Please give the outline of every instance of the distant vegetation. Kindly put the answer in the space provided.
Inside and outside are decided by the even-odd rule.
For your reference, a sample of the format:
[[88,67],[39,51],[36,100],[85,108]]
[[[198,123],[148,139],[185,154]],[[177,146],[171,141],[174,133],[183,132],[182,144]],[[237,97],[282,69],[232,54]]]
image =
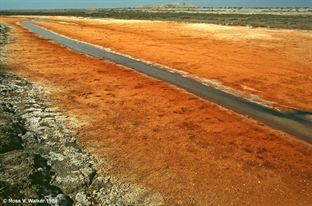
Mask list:
[[40,15],[63,16],[73,16],[95,18],[105,18],[128,19],[151,20],[174,21],[181,22],[204,23],[209,23],[222,25],[243,26],[257,27],[276,28],[291,29],[312,30],[312,9],[306,8],[286,8],[288,9],[276,8],[271,9],[269,8],[248,9],[236,8],[200,8],[192,7],[192,5],[184,5],[187,7],[174,7],[170,3],[171,7],[152,7],[148,9],[144,7],[140,8],[116,9],[73,9],[51,10],[14,10],[0,11],[0,15]]
[[136,8],[143,9],[164,9],[168,8],[177,9],[194,8],[199,8],[196,6],[184,3],[171,3],[169,4],[157,4],[147,5],[138,7]]

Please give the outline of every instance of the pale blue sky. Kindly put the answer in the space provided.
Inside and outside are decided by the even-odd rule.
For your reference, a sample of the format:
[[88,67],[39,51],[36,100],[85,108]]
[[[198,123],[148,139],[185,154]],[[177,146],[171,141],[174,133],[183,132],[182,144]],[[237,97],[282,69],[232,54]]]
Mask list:
[[172,1],[168,0],[134,0],[136,1],[128,0],[88,0],[72,0],[68,1],[64,0],[0,0],[0,10],[19,9],[51,9],[74,8],[120,8],[135,7],[144,5],[155,4],[170,3],[181,2],[191,4],[196,6],[205,7],[312,7],[311,0],[192,0],[194,1],[188,0],[177,1],[175,0]]

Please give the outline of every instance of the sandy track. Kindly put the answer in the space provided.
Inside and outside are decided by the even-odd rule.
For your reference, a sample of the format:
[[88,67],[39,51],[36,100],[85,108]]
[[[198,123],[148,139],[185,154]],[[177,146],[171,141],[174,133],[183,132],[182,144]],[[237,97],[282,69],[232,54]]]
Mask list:
[[[51,102],[59,106],[68,116],[76,118],[79,142],[100,160],[105,159],[100,170],[104,172],[111,172],[130,181],[142,184],[153,192],[159,192],[169,204],[193,205],[230,205],[305,205],[311,203],[312,165],[312,151],[311,146],[297,140],[293,137],[270,128],[258,122],[211,104],[167,84],[146,77],[128,69],[105,61],[92,58],[67,50],[60,46],[39,38],[26,30],[14,24],[18,19],[1,19],[12,26],[15,40],[7,49],[8,56],[6,59],[12,70],[33,80],[43,83],[51,88]],[[152,56],[162,55],[161,49]],[[153,51],[144,50],[146,54]]]

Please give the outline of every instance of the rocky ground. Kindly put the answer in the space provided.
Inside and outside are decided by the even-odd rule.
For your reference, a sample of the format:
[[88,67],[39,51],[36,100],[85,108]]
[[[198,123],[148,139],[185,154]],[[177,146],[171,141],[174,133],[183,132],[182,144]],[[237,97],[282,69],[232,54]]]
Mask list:
[[[34,205],[41,203],[40,205],[128,205],[146,204],[149,205],[153,204],[152,196],[147,196],[144,189],[134,185],[127,184],[118,179],[108,175],[107,176],[99,175],[94,168],[97,162],[90,157],[76,142],[75,135],[67,125],[69,125],[64,115],[57,108],[53,107],[46,101],[46,89],[39,85],[30,82],[25,79],[5,70],[4,62],[1,62],[0,73],[0,195],[1,199],[0,206],[4,203],[15,203],[15,205]],[[9,29],[4,24],[0,24],[1,33],[0,37],[1,55],[5,55],[4,47],[9,41],[8,35]],[[159,197],[156,202],[161,203],[161,197]]]

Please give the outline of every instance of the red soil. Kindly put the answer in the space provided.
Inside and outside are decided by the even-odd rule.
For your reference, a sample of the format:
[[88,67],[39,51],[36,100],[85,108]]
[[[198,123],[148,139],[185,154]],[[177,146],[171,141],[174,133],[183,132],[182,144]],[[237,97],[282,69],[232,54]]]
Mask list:
[[[67,18],[53,23],[35,23],[44,27],[73,38],[101,46],[137,58],[165,65],[201,77],[218,81],[227,86],[243,92],[257,95],[262,99],[274,102],[278,105],[312,111],[312,79],[311,75],[312,71],[312,33],[308,32],[284,30],[252,29],[240,27],[230,27],[202,24],[187,24],[167,22],[130,21],[102,20],[80,20]],[[63,24],[64,21],[72,24]]]
[[[74,121],[78,135],[78,141],[96,158],[103,161],[99,168],[99,172],[108,172],[126,180],[144,186],[151,192],[159,192],[168,204],[179,205],[307,205],[312,204],[312,146],[282,132],[273,129],[261,123],[203,100],[165,83],[158,81],[116,64],[83,55],[41,38],[15,24],[18,18],[2,18],[12,29],[13,42],[6,47],[7,53],[6,61],[12,71],[45,86],[50,93],[49,97],[52,104],[57,106]],[[80,20],[74,20],[79,26],[54,23],[37,23],[52,30],[77,39],[100,45],[139,58],[159,63],[203,77],[215,79],[236,89],[242,89],[241,85],[255,89],[245,91],[254,93],[267,100],[273,101],[283,105],[311,110],[311,79],[309,75],[311,58],[307,47],[311,44],[311,36],[305,32],[270,30],[265,30],[274,39],[245,39],[239,35],[238,39],[231,33],[226,33],[232,29],[238,32],[252,32],[259,31],[242,28],[225,28],[225,33],[221,31],[204,33],[191,28],[189,24],[165,23],[130,23],[124,22],[120,23]],[[235,39],[221,39],[228,34]],[[220,37],[210,37],[211,33]],[[205,38],[195,35],[206,35]],[[290,41],[285,40],[286,35]]]

